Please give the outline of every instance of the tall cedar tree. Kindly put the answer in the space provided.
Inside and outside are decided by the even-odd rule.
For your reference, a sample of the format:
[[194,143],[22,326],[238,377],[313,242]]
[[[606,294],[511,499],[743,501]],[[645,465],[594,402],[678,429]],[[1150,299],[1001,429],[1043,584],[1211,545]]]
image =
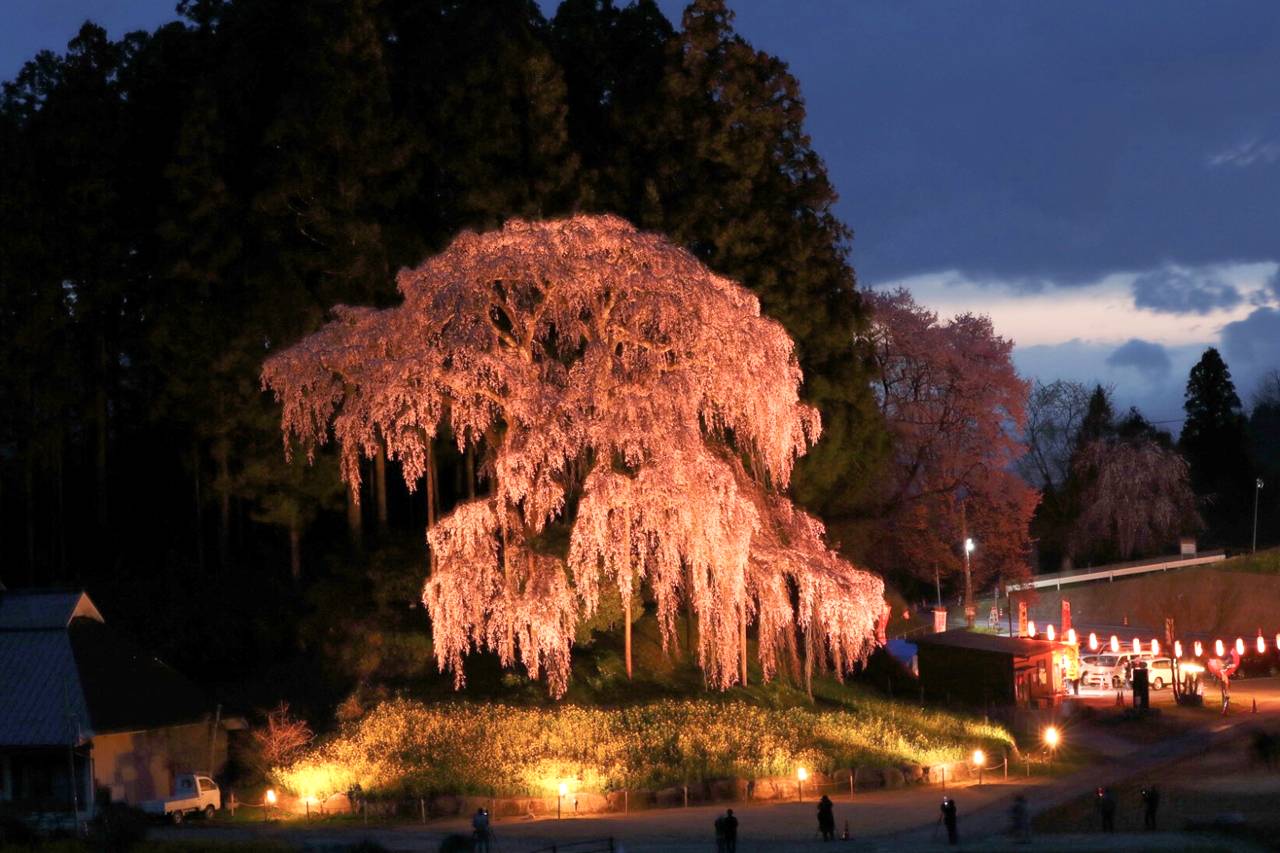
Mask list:
[[1179,441],[1179,447],[1189,463],[1192,486],[1202,502],[1210,542],[1217,544],[1235,544],[1248,542],[1255,475],[1249,448],[1247,422],[1229,370],[1216,348],[1208,348],[1191,370],[1186,387],[1184,409],[1187,415]]

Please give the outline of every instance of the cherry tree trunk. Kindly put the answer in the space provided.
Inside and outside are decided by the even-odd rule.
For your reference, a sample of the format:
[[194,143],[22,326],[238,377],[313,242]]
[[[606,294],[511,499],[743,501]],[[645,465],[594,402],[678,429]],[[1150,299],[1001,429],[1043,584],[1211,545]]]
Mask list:
[[472,447],[468,445],[465,452],[465,473],[467,498],[470,500],[475,498],[475,470],[474,451]]
[[745,606],[741,609],[740,616],[740,679],[743,687],[748,686],[748,661],[747,638],[747,618]]
[[804,672],[806,693],[810,701],[813,701],[812,681],[814,649],[812,624],[810,629],[804,631]]
[[632,677],[632,630],[631,623],[632,619],[631,604],[631,597],[629,595],[624,602],[624,651],[626,675],[629,681]]
[[[433,449],[428,448],[427,469],[424,477],[424,481],[427,503],[427,530],[428,536],[435,525],[437,508],[434,484],[435,480],[434,472],[435,462]],[[428,545],[429,558],[428,569],[428,577],[435,575],[436,559],[435,549]]]
[[352,544],[359,548],[362,540],[362,513],[358,498],[356,487],[349,483],[346,492],[346,506],[349,537]]
[[385,443],[380,441],[378,450],[375,456],[374,467],[374,484],[378,531],[381,535],[386,533],[388,525],[386,474],[386,458]]

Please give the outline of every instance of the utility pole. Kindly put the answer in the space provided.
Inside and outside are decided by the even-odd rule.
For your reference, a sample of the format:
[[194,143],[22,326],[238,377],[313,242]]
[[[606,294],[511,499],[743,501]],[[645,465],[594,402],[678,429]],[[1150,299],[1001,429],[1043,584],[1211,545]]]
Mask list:
[[1256,479],[1255,490],[1255,501],[1253,525],[1252,552],[1256,553],[1257,539],[1257,529],[1258,511],[1260,490],[1263,488],[1263,481],[1260,477]]
[[962,513],[962,529],[964,534],[963,545],[965,561],[965,577],[964,606],[966,625],[971,630],[974,626],[976,610],[973,599],[972,580],[970,566],[970,555],[975,546],[973,540],[969,537],[967,529],[967,520],[966,505],[963,501],[961,505]]

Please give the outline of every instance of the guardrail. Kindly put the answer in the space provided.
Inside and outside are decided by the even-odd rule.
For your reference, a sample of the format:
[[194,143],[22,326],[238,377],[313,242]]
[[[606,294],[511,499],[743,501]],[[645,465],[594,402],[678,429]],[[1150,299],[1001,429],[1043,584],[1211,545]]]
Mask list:
[[1104,580],[1113,581],[1117,578],[1208,564],[1224,561],[1226,557],[1225,553],[1220,552],[1192,557],[1177,557],[1159,561],[1134,564],[1120,564],[1076,571],[1036,577],[1027,581],[1007,586],[1010,592],[1028,589],[1060,588],[1064,585]]

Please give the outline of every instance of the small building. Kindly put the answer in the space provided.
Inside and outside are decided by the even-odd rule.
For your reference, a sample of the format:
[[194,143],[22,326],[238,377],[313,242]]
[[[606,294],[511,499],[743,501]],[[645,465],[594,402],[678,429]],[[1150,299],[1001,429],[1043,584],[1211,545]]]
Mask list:
[[112,630],[85,592],[4,591],[0,586],[0,802],[23,812],[88,816],[98,797],[135,803],[169,795],[175,774],[197,770],[216,771],[226,763],[226,729],[201,690],[184,676]]
[[988,634],[959,629],[913,638],[918,646],[918,665],[921,687],[929,697],[983,708],[1004,706],[1041,707],[1054,705],[1063,689],[1061,670],[1062,657],[1066,652],[1066,644],[1053,641]]

